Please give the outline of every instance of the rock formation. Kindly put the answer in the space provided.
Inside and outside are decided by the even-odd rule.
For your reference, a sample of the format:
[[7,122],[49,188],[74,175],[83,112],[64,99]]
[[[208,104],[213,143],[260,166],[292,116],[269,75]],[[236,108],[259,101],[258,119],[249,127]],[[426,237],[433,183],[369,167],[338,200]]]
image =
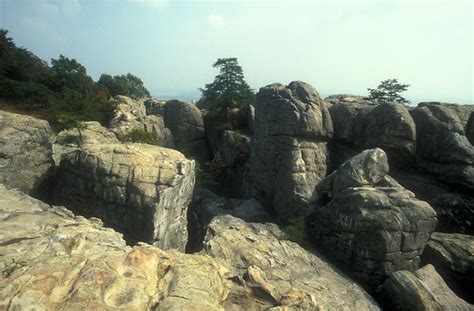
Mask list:
[[145,144],[99,143],[101,144],[87,144],[78,149],[62,155],[56,178],[56,194],[58,202],[84,215],[99,217],[107,224],[125,231],[131,238],[155,244],[163,249],[174,248],[184,250],[187,240],[187,207],[191,200],[194,184],[194,161],[188,160],[178,151]]
[[429,310],[456,310],[463,311],[474,310],[474,306],[467,303],[455,295],[442,279],[433,266],[428,265],[414,272],[406,271],[398,271],[393,273],[385,282],[381,290],[381,297],[387,309],[397,311],[412,310],[416,311]]
[[458,295],[471,303],[474,303],[474,293],[471,291],[474,287],[474,237],[469,235],[459,234],[452,234],[435,232],[428,243],[422,258],[425,262],[433,264],[446,282]]
[[406,190],[388,175],[389,167],[387,157],[383,150],[378,148],[365,151],[345,162],[339,169],[328,176],[316,187],[317,205],[311,219],[311,232],[314,242],[324,248],[333,257],[351,270],[355,276],[374,287],[380,284],[391,273],[398,270],[414,270],[418,268],[421,255],[428,240],[436,225],[436,214],[429,204],[415,198],[414,194]]
[[275,310],[378,310],[376,303],[356,284],[319,257],[305,250],[297,244],[286,240],[283,233],[273,224],[265,224],[247,223],[231,216],[218,216],[210,223],[204,244],[203,253],[229,262],[235,275],[235,282],[246,284],[249,289],[264,302],[266,306],[276,305],[281,306]]
[[143,130],[152,134],[156,139],[158,145],[165,147],[173,148],[174,144],[173,136],[170,130],[166,128],[162,117],[155,115],[147,115],[146,109],[143,101],[136,101],[125,96],[117,96],[116,98],[119,102],[114,112],[112,120],[110,122],[109,127],[120,139],[124,138],[134,130]]
[[203,117],[201,111],[193,104],[175,100],[166,101],[148,100],[145,104],[149,114],[158,115],[163,118],[165,126],[171,130],[174,138],[175,148],[180,151],[186,156],[202,161],[206,161],[210,158],[206,141]]
[[49,176],[53,165],[52,152],[52,144],[54,140],[54,135],[47,121],[37,119],[33,117],[29,116],[0,111],[0,183],[4,184],[9,188],[16,188],[28,193],[36,193],[40,191],[41,185]]
[[326,143],[332,135],[333,128],[330,116],[325,104],[314,88],[303,82],[293,82],[286,86],[279,84],[274,84],[261,88],[257,96],[255,119],[255,132],[252,137],[251,148],[251,155],[247,163],[248,175],[244,182],[243,191],[248,197],[255,197],[268,207],[273,207],[281,220],[287,220],[292,217],[306,214],[311,201],[314,188],[326,175],[328,156]]

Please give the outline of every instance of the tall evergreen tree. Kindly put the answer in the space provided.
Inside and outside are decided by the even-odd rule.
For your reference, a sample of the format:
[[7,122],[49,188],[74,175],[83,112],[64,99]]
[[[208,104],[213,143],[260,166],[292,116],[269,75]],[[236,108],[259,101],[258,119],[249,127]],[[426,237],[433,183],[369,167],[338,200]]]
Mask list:
[[381,102],[391,102],[408,103],[410,102],[398,93],[406,91],[409,86],[408,84],[399,83],[397,79],[388,79],[381,82],[376,89],[372,89],[368,88],[369,94],[369,98]]
[[255,102],[255,95],[253,91],[245,81],[242,68],[238,63],[237,58],[219,58],[213,65],[214,68],[219,68],[220,72],[215,78],[213,83],[206,84],[204,88],[200,89],[202,93],[202,97],[200,101],[202,105],[212,111],[215,111],[219,109],[223,110],[225,119],[227,120],[228,109],[237,107],[238,109]]

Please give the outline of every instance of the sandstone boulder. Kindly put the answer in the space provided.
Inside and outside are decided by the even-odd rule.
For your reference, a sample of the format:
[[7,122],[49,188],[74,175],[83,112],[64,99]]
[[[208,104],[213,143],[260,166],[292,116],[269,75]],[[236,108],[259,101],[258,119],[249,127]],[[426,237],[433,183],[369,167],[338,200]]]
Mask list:
[[41,185],[49,176],[53,165],[52,152],[52,144],[54,140],[54,135],[47,121],[37,119],[33,117],[24,115],[0,111],[0,183],[4,184],[9,188],[16,188],[28,193],[35,193],[41,190]]
[[81,214],[101,218],[106,224],[120,229],[132,239],[152,243],[164,249],[174,248],[184,250],[187,240],[187,208],[191,200],[194,184],[194,161],[188,160],[178,151],[145,144],[88,144],[78,149],[63,155],[57,172],[56,189],[57,202],[66,206]]
[[333,131],[331,119],[326,105],[314,88],[308,84],[297,81],[286,86],[279,84],[272,84],[260,89],[257,95],[255,118],[255,131],[251,143],[251,155],[246,165],[248,172],[242,187],[245,195],[249,197],[255,197],[265,205],[274,207],[280,219],[285,220],[308,212],[308,206],[311,201],[314,188],[326,175],[328,155],[326,143],[332,135]]
[[349,269],[355,276],[374,288],[393,272],[399,270],[414,270],[418,268],[420,257],[428,240],[436,225],[436,214],[428,203],[416,199],[413,193],[404,189],[394,179],[387,175],[389,169],[387,157],[383,150],[377,148],[365,151],[347,161],[337,170],[324,179],[316,188],[317,205],[310,219],[311,234],[315,243],[325,249],[327,253]]
[[467,303],[455,295],[442,279],[433,266],[428,265],[414,272],[406,271],[398,271],[393,273],[385,282],[382,287],[380,296],[387,309],[398,311],[407,310],[421,311],[424,310],[474,310],[474,306]]
[[458,113],[449,106],[436,103],[425,103],[410,111],[416,124],[417,130],[417,165],[436,177],[441,180],[474,190],[474,146],[470,143],[465,134],[464,127],[468,123],[460,118]]
[[259,298],[251,295],[246,288],[232,281],[234,277],[225,263],[206,256],[196,254],[188,255],[174,251],[164,251],[142,243],[132,248],[126,245],[120,234],[102,226],[100,220],[93,218],[87,220],[80,216],[75,216],[63,207],[52,207],[19,192],[6,190],[4,186],[0,184],[0,218],[2,222],[0,229],[0,268],[3,272],[0,276],[0,309],[7,310],[260,310]]
[[209,153],[206,141],[203,117],[201,111],[193,104],[175,100],[171,100],[164,103],[154,100],[145,102],[145,104],[148,108],[149,113],[159,115],[163,118],[165,126],[170,129],[173,135],[176,149],[180,151],[188,157],[194,158],[198,160],[205,161],[209,160]]
[[305,250],[295,243],[285,240],[285,235],[273,224],[264,224],[248,223],[228,215],[215,217],[210,224],[202,252],[216,258],[223,259],[230,263],[236,282],[243,283],[268,306],[275,306],[274,310],[379,310],[378,306],[363,289],[319,257]]
[[120,139],[124,139],[129,134],[135,130],[143,130],[152,134],[156,139],[158,145],[165,147],[173,148],[174,145],[173,136],[170,130],[166,128],[162,117],[155,115],[148,115],[143,101],[136,101],[125,96],[115,96],[118,103],[111,121],[110,122],[109,127]]
[[190,234],[187,250],[191,252],[200,250],[202,246],[202,242],[207,231],[208,225],[214,217],[221,215],[231,215],[249,222],[264,222],[273,220],[273,218],[261,204],[257,200],[253,198],[245,200],[241,199],[234,199],[221,197],[209,190],[204,188],[196,188],[194,192],[193,200],[189,208],[188,217],[188,227]]
[[469,235],[452,233],[446,233],[434,232],[430,240],[427,245],[423,256],[423,260],[428,263],[433,264],[446,282],[458,295],[470,302],[474,302],[474,294],[472,290],[474,287],[474,237]]

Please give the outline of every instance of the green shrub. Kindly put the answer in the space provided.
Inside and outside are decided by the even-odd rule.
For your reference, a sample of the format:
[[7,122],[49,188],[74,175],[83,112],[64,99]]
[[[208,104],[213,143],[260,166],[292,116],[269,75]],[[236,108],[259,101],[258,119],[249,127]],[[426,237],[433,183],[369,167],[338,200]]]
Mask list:
[[215,190],[219,187],[219,183],[215,181],[214,177],[211,175],[208,169],[206,169],[206,165],[204,165],[200,162],[196,160],[195,161],[195,168],[196,182],[196,186],[209,189],[214,191]]
[[125,142],[142,143],[153,145],[157,145],[157,141],[156,136],[142,129],[136,129],[124,136],[122,140]]
[[289,240],[300,244],[306,240],[307,238],[307,233],[306,228],[305,217],[301,215],[297,217],[289,219],[288,223],[289,223],[285,228],[284,226],[284,231],[287,235]]

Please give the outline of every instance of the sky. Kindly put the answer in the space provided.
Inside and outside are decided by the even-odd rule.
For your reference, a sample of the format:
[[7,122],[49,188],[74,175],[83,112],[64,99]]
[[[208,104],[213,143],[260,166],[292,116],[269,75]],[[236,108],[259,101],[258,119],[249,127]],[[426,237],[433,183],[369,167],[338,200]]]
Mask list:
[[249,85],[257,91],[260,87],[277,82],[287,84],[295,80],[302,80],[314,86],[323,97],[333,94],[367,95],[367,88],[375,88],[383,79],[394,78],[411,85],[404,96],[414,103],[433,100],[465,104],[474,102],[473,70],[474,12],[472,0],[295,0],[279,1],[259,0],[247,1],[147,0],[0,0],[0,27],[7,29],[17,45],[27,48],[47,62],[61,54],[77,60],[87,68],[89,74],[96,80],[102,73],[121,74],[129,72],[140,77],[153,95],[160,98],[198,99],[200,95],[199,88],[212,81],[218,71],[211,66],[218,58],[237,57]]

